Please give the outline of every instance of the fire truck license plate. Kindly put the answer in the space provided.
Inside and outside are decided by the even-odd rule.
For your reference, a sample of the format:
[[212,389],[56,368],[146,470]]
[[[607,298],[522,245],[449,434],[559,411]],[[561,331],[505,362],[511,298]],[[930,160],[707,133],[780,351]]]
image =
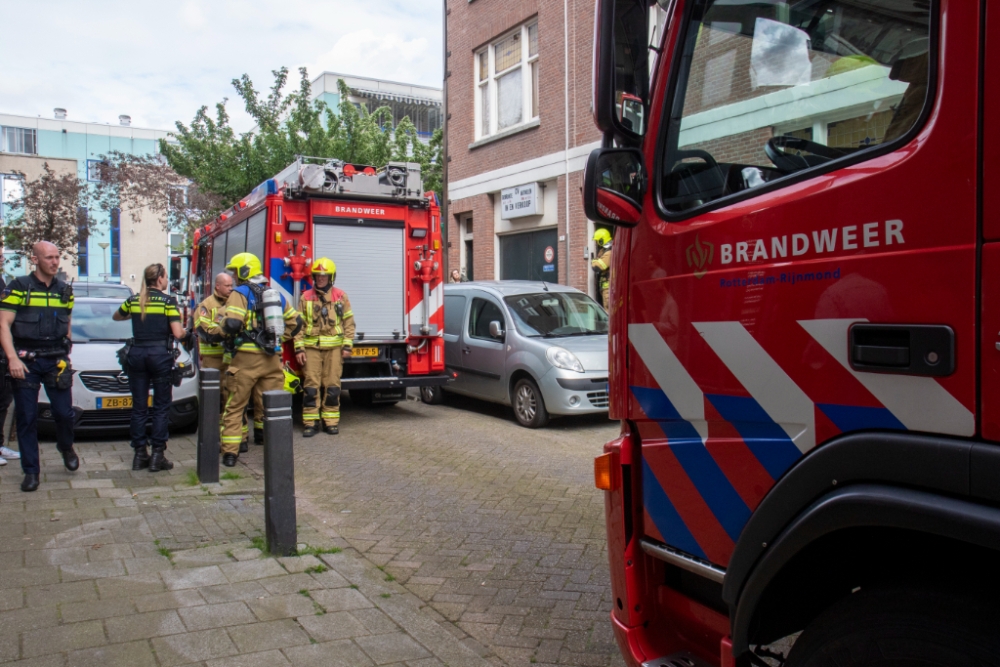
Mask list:
[[378,357],[378,347],[355,347],[352,351],[352,357]]
[[[133,400],[131,396],[123,396],[121,397],[98,397],[96,400],[98,409],[126,409],[131,408],[133,404]],[[151,407],[153,400],[153,396],[149,395],[148,403]]]

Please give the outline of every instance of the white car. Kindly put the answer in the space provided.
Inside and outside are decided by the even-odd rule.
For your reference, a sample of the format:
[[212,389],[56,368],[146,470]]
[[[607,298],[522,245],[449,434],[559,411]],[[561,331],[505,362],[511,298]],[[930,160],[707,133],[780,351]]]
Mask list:
[[[72,368],[76,371],[72,390],[76,432],[90,432],[129,429],[131,417],[131,397],[127,375],[123,373],[117,359],[116,353],[132,335],[132,326],[129,321],[115,322],[111,315],[120,307],[122,300],[115,298],[78,297],[74,300],[71,335],[74,343],[70,357]],[[173,387],[169,423],[170,431],[195,426],[198,418],[198,374],[191,378],[185,378],[179,387]],[[54,426],[51,410],[43,389],[39,396],[39,428],[50,432]],[[190,355],[181,348],[179,360],[190,362]]]

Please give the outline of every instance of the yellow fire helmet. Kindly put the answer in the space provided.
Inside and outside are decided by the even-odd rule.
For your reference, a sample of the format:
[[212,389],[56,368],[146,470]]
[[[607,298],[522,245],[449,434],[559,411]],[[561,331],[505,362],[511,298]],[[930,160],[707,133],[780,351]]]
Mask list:
[[284,390],[293,394],[297,393],[301,387],[301,379],[285,365],[283,368],[284,378]]
[[597,244],[598,246],[602,247],[610,243],[612,239],[611,234],[607,229],[603,228],[598,228],[595,232],[593,239]]
[[226,267],[226,269],[232,271],[237,278],[242,281],[248,280],[252,277],[262,274],[262,266],[260,261],[254,254],[245,252],[234,255]]
[[315,274],[334,276],[336,273],[336,266],[334,262],[328,258],[323,257],[316,260],[312,265],[310,273]]

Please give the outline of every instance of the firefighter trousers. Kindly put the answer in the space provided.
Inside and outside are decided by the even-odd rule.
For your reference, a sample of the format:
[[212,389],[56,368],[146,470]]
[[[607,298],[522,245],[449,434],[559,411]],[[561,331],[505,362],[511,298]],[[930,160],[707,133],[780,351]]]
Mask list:
[[[219,370],[221,383],[220,390],[220,429],[221,427],[221,418],[224,413],[227,396],[225,377],[229,364],[222,355],[204,355],[200,357],[201,367]],[[253,390],[253,403],[254,425],[255,430],[259,431],[263,429],[262,417],[263,413],[263,406],[262,391],[258,387]],[[247,440],[249,428],[247,419],[245,415],[243,419],[242,432],[243,440]]]
[[341,376],[343,367],[342,346],[327,349],[305,348],[306,362],[304,369],[303,423],[307,425],[315,423],[317,419],[322,419],[324,426],[338,426],[340,417]]
[[221,446],[222,453],[238,454],[240,442],[244,439],[243,433],[246,408],[252,396],[255,406],[255,425],[258,418],[262,429],[263,406],[262,395],[264,391],[283,390],[284,378],[280,356],[260,353],[238,351],[226,372],[224,386],[226,393],[226,404],[223,412]]

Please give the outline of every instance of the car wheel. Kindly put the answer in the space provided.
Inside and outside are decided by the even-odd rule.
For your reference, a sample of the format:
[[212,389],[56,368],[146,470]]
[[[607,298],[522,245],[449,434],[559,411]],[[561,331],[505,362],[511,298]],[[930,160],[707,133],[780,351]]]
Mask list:
[[442,387],[438,386],[422,386],[420,389],[420,395],[421,399],[425,404],[434,405],[441,405],[444,401],[444,392]]
[[512,402],[516,419],[523,426],[530,428],[540,428],[547,424],[549,417],[540,391],[534,381],[529,378],[523,378],[515,384]]
[[996,611],[986,604],[944,590],[894,589],[860,591],[840,600],[812,622],[795,642],[784,665],[790,667],[907,667],[914,665],[952,667],[1000,663],[1000,635],[996,630],[1000,620]]

